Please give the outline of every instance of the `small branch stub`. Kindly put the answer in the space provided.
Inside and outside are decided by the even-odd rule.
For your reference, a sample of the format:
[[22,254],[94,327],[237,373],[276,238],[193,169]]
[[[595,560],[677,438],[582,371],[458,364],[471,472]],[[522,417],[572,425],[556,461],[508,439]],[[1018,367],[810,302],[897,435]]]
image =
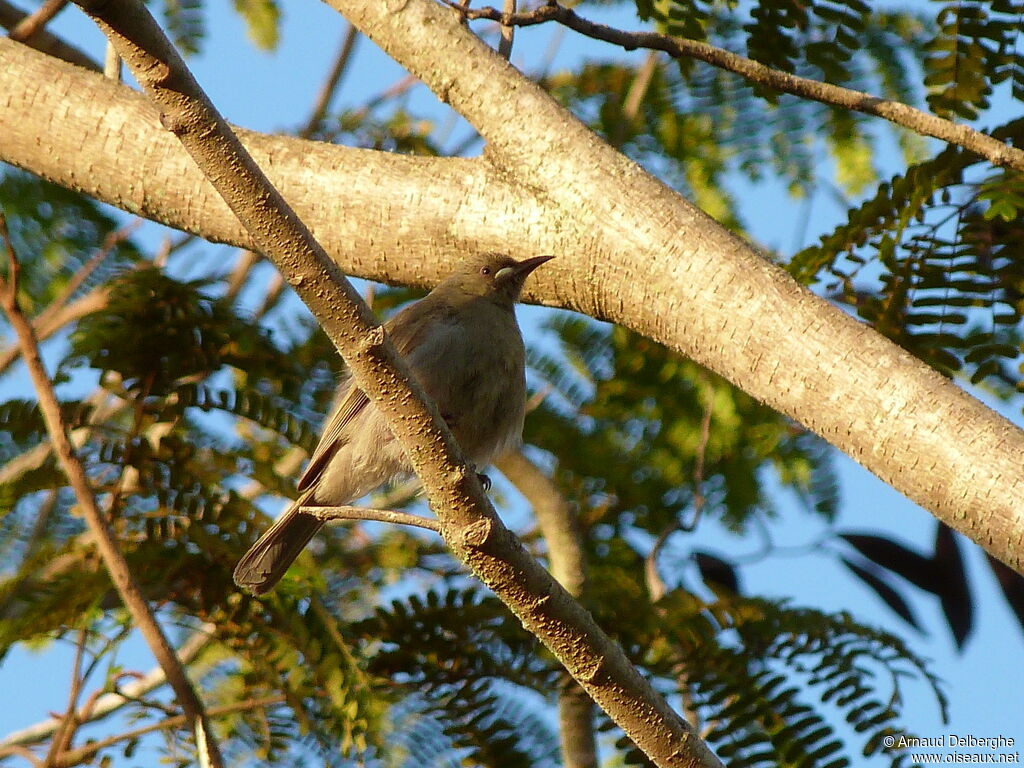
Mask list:
[[606,656],[601,656],[594,659],[588,664],[579,670],[579,679],[583,682],[589,684],[599,684],[608,676],[605,674],[606,666]]
[[383,325],[376,325],[361,341],[360,348],[364,351],[375,349],[383,345],[386,339],[386,333]]
[[463,530],[460,537],[462,545],[467,548],[476,549],[482,549],[492,537],[494,527],[490,519],[484,518],[472,523]]

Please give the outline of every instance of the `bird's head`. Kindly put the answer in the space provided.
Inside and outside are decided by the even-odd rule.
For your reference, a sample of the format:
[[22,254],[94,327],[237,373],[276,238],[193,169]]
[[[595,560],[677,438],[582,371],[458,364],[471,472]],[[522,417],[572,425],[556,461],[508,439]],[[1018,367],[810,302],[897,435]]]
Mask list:
[[492,298],[502,303],[512,304],[518,300],[526,278],[533,270],[555,257],[549,254],[518,261],[504,254],[492,253],[484,253],[468,259],[439,287],[457,290],[467,295]]

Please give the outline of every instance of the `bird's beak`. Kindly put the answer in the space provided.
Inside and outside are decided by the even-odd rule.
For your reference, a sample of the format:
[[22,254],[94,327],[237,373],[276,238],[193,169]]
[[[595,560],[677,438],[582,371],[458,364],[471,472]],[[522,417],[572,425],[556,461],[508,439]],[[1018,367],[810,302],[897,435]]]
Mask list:
[[513,268],[514,274],[524,278],[537,268],[555,257],[554,255],[541,255],[518,262]]
[[554,258],[554,255],[543,255],[521,261],[501,269],[495,275],[496,282],[503,284],[511,281],[513,283],[520,286],[529,274],[538,267],[544,263]]

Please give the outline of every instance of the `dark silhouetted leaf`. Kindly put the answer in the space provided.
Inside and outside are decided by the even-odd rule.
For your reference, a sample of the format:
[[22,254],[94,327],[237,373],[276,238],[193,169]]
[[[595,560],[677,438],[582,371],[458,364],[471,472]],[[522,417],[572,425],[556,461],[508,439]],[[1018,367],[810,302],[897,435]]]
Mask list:
[[696,551],[691,556],[698,566],[701,577],[709,587],[722,587],[733,593],[740,593],[738,573],[732,564],[715,555],[701,551]]
[[868,568],[863,567],[845,558],[840,557],[841,562],[855,575],[870,588],[898,615],[905,621],[919,631],[924,631],[918,620],[911,609],[909,604],[889,582]]
[[941,588],[933,560],[891,539],[878,535],[849,533],[840,535],[868,560],[901,576],[920,588],[939,595]]
[[1024,577],[1005,564],[986,553],[987,560],[1011,609],[1016,616],[1023,629],[1024,627]]
[[941,587],[938,593],[944,613],[958,648],[962,648],[973,627],[973,606],[966,575],[961,548],[953,531],[943,523],[938,523],[936,535],[934,560]]

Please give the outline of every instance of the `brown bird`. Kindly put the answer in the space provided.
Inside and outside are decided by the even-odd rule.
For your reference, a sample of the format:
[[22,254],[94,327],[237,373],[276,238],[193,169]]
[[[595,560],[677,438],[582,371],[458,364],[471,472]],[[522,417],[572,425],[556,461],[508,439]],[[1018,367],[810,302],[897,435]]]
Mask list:
[[[384,325],[399,353],[405,357],[420,385],[437,405],[468,460],[481,468],[521,441],[525,409],[525,349],[513,309],[528,275],[553,256],[540,256],[518,262],[506,255],[490,253],[470,258],[423,299],[403,309]],[[323,523],[315,517],[299,510],[303,506],[342,506],[360,498],[391,479],[411,472],[409,461],[387,427],[384,417],[350,378],[340,385],[334,408],[309,463],[297,484],[300,497],[284,512],[243,557],[234,569],[234,583],[259,595],[271,590]]]

